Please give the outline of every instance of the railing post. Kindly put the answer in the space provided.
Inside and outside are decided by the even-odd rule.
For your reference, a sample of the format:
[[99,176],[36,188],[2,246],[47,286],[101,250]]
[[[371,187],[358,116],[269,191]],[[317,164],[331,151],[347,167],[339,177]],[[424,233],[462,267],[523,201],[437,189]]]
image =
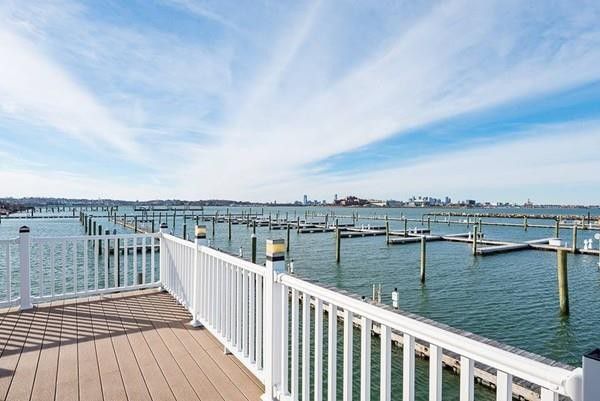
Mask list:
[[[166,265],[166,249],[164,241],[164,234],[168,234],[168,226],[166,222],[160,224],[159,232],[160,234],[159,254],[160,252],[159,263],[159,278],[161,283],[160,290],[162,291],[166,291],[166,271],[165,273]],[[118,250],[115,246],[115,252],[118,252]]]
[[266,271],[264,283],[263,324],[263,342],[265,385],[265,392],[261,398],[264,401],[271,401],[278,398],[278,392],[283,391],[281,388],[281,355],[283,355],[282,348],[282,335],[281,331],[283,326],[282,321],[282,285],[277,282],[277,275],[283,273],[285,269],[285,241],[282,239],[266,240]]
[[207,230],[205,225],[197,225],[195,228],[195,245],[196,247],[194,255],[193,283],[192,304],[192,319],[190,323],[193,327],[201,327],[203,326],[198,319],[198,315],[200,310],[200,302],[201,296],[198,292],[198,284],[200,264],[199,252],[201,246],[207,246],[207,241],[206,234]]
[[20,263],[20,310],[27,310],[33,308],[31,301],[30,276],[30,237],[29,239],[30,229],[26,225],[19,228],[19,241]]
[[583,356],[583,383],[582,387],[583,391],[582,398],[583,401],[594,400],[600,399],[600,381],[598,380],[600,377],[600,349],[596,349],[588,353]]

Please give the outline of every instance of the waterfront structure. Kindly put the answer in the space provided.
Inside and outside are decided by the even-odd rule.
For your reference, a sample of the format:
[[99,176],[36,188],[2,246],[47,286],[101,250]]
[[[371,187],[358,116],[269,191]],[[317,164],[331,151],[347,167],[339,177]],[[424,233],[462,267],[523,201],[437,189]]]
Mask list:
[[[134,389],[160,397],[160,379],[166,380],[178,399],[193,399],[193,392],[210,391],[209,381],[194,368],[199,362],[173,336],[185,328],[161,312],[159,300],[153,296],[135,301],[141,308],[109,299],[125,297],[128,292],[158,288],[169,293],[172,301],[160,294],[161,299],[177,315],[186,317],[192,324],[186,329],[193,336],[216,341],[240,364],[229,368],[236,375],[246,370],[246,377],[255,382],[262,393],[261,400],[309,399],[311,381],[318,401],[325,390],[329,400],[340,392],[344,400],[352,400],[353,373],[360,368],[360,399],[367,400],[371,391],[372,335],[380,336],[379,391],[381,400],[391,400],[392,360],[391,348],[394,343],[403,346],[403,400],[415,400],[415,353],[425,349],[429,358],[429,400],[442,401],[442,368],[449,357],[458,362],[460,400],[474,400],[474,378],[481,366],[488,367],[488,380],[493,380],[497,400],[510,401],[523,380],[534,385],[529,395],[537,394],[542,401],[557,400],[561,394],[575,401],[594,401],[600,398],[600,350],[583,356],[583,369],[549,364],[544,359],[406,312],[369,302],[334,288],[310,282],[285,272],[285,244],[283,240],[266,241],[266,266],[261,266],[205,246],[206,229],[199,226],[196,243],[172,236],[163,222],[160,233],[31,238],[26,226],[20,230],[18,238],[0,241],[0,246],[18,251],[18,269],[8,255],[3,264],[9,276],[18,272],[18,287],[13,288],[9,279],[1,325],[26,325],[26,330],[17,330],[25,336],[17,340],[11,337],[4,340],[10,352],[0,355],[0,366],[10,368],[0,381],[1,396],[33,395],[38,371],[24,369],[41,348],[34,343],[36,316],[57,316],[46,302],[58,302],[61,316],[61,334],[74,316],[77,333],[58,342],[69,353],[59,368],[59,376],[75,374],[79,381],[75,390],[92,388],[94,377],[78,364],[93,366],[94,360],[73,358],[78,351],[68,346],[79,340],[84,348],[87,341],[97,340],[83,326],[93,320],[94,296],[110,297],[99,301],[118,313],[106,315],[98,322],[109,329],[114,358],[148,358],[139,376],[130,373],[136,368],[119,365],[127,399],[141,399]],[[149,323],[155,331],[143,339],[153,338],[156,348],[129,339],[129,347],[139,347],[140,354],[125,346],[118,336],[144,335]],[[338,320],[343,324],[342,371],[337,373]],[[65,389],[73,391],[72,382],[56,380],[52,398],[61,399]],[[360,366],[354,366],[354,334],[355,325],[360,332]],[[108,390],[118,383],[112,382],[109,370],[103,370]],[[257,399],[255,383],[245,398]],[[327,347],[327,372],[323,370],[324,349]],[[122,331],[110,331],[117,318]],[[42,249],[51,251],[48,266]],[[177,329],[159,330],[173,323]],[[341,389],[336,378],[341,375]]]

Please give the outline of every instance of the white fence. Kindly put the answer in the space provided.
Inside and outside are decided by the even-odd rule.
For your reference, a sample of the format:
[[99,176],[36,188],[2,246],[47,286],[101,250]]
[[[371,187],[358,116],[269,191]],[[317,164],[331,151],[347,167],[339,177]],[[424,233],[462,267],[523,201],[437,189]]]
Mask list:
[[[7,268],[2,277],[8,277],[8,287],[18,282],[19,290],[9,288],[3,304],[19,301],[22,307],[28,307],[29,297],[33,303],[64,297],[141,288],[161,285],[189,310],[193,317],[192,324],[204,326],[234,355],[266,385],[263,400],[335,400],[340,396],[343,401],[353,400],[353,379],[355,372],[360,372],[359,392],[361,401],[371,400],[372,386],[372,361],[377,354],[379,400],[391,400],[392,382],[401,376],[403,401],[413,401],[415,397],[415,343],[426,344],[429,351],[428,392],[430,401],[442,401],[442,356],[450,352],[458,356],[460,363],[459,395],[461,401],[474,400],[474,368],[476,361],[496,370],[496,400],[509,401],[513,395],[513,378],[520,378],[541,388],[541,401],[559,400],[560,395],[576,401],[600,401],[600,357],[583,357],[583,368],[573,370],[549,365],[470,336],[465,336],[425,320],[405,315],[284,273],[285,261],[268,253],[266,266],[259,266],[196,243],[189,242],[164,233],[140,235],[93,236],[29,239],[28,232],[23,232],[18,239],[0,241],[0,267],[4,256]],[[401,372],[392,371],[392,336],[400,336],[403,347]],[[373,352],[372,335],[379,334],[379,352]],[[359,321],[360,345],[357,349],[353,336]],[[160,241],[159,263],[155,263],[156,241]],[[343,360],[341,372],[337,371],[339,351]],[[338,322],[343,325],[342,338],[338,340]],[[18,253],[18,272],[11,270]]]
[[[134,234],[58,237],[31,237],[28,230],[22,230],[18,238],[0,241],[0,279],[4,287],[0,294],[0,308],[20,304],[21,308],[27,308],[32,304],[59,299],[159,286],[158,261],[158,239],[161,234]],[[29,280],[20,280],[27,276]]]

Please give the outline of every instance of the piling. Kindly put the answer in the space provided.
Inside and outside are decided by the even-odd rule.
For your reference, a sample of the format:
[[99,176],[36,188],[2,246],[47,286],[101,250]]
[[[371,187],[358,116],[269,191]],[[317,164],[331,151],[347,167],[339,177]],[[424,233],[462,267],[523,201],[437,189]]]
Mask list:
[[137,234],[138,230],[138,221],[137,216],[138,215],[134,216],[134,234]]
[[425,283],[426,260],[426,238],[423,234],[423,236],[421,236],[421,253],[420,274],[420,281],[421,283]]
[[560,220],[558,219],[556,219],[555,230],[555,238],[560,238]]
[[[102,240],[99,240],[98,242],[99,254],[102,254],[103,249],[102,244]],[[102,229],[102,225],[98,225],[98,235],[102,235],[103,231]]]
[[404,221],[404,237],[408,237],[408,220],[405,216]]
[[174,210],[173,214],[172,227],[173,233],[175,233],[176,221],[176,210]]
[[154,233],[155,231],[155,223],[154,216],[151,222],[151,232]]
[[297,233],[301,232],[300,231],[300,218],[298,215],[297,220]]
[[256,263],[256,255],[257,243],[257,239],[256,234],[253,233],[251,236],[251,261],[252,263]]
[[569,315],[569,305],[568,286],[567,263],[567,252],[562,249],[557,250],[558,276],[559,297],[560,313],[563,315]]
[[337,225],[335,230],[336,232],[336,263],[340,263],[341,257],[341,231]]
[[214,239],[215,236],[215,227],[216,217],[213,217],[212,222],[212,235]]
[[184,219],[182,231],[182,238],[185,240],[187,240],[187,223],[185,219]]
[[[286,251],[289,252],[290,250],[290,224],[291,223],[287,222],[287,231],[286,247]],[[286,220],[287,221],[287,217]]]
[[577,232],[578,228],[576,224],[574,224],[572,230],[572,253],[577,253]]
[[473,225],[473,235],[472,250],[472,254],[475,255],[476,255],[477,251],[477,245],[478,229],[477,225]]
[[385,222],[386,238],[386,244],[389,244],[389,221],[387,221]]
[[159,219],[158,217],[159,221],[159,227],[162,222],[162,212],[159,212]]
[[127,216],[125,213],[123,216],[123,227],[125,227],[127,223]]
[[429,216],[427,219],[427,224],[428,230],[431,230],[431,219]]
[[228,222],[228,240],[231,241],[232,237],[232,226],[231,215],[229,215]]
[[93,229],[92,227],[92,233],[90,234],[95,235],[96,235],[97,231],[97,225],[96,221],[93,221],[92,225]]
[[254,219],[253,222],[253,234],[256,234],[256,219]]
[[528,217],[526,216],[524,216],[524,221],[523,223],[524,231],[527,231],[528,229]]

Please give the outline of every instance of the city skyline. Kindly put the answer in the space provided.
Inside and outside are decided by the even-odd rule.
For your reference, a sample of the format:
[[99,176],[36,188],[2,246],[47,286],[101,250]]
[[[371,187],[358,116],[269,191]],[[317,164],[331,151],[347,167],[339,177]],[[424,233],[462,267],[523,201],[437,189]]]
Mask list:
[[420,192],[460,199],[490,199],[506,202],[597,204],[600,197],[600,50],[600,5],[591,2],[575,7],[567,1],[523,3],[518,1],[391,3],[286,2],[250,5],[233,2],[205,2],[190,0],[156,0],[144,2],[54,2],[5,1],[0,8],[0,197],[41,196],[134,199],[241,199],[290,202],[309,191],[315,199],[331,199],[332,193],[366,195],[379,199],[405,199]]

